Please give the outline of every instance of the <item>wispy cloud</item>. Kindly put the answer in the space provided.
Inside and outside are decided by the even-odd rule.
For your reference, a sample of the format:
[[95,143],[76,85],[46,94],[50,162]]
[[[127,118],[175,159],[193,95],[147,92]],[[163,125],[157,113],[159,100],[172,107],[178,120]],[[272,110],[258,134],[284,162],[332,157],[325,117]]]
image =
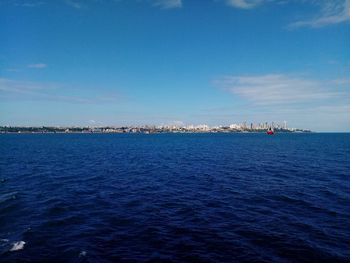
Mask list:
[[39,63],[35,64],[31,64],[26,67],[31,68],[42,69],[47,67],[47,64],[42,63]]
[[91,124],[95,124],[96,122],[96,121],[91,119],[92,120],[87,121]]
[[235,8],[244,9],[252,9],[264,4],[272,3],[277,4],[295,3],[304,4],[309,4],[320,7],[320,13],[311,18],[299,20],[289,24],[287,27],[289,29],[293,29],[297,28],[304,27],[318,28],[334,24],[344,23],[350,21],[350,0],[334,0],[330,1],[326,0],[296,0],[292,1],[288,0],[284,1],[268,0],[225,0],[228,5]]
[[182,0],[154,0],[153,3],[153,5],[164,9],[181,8],[182,6]]
[[350,21],[350,0],[334,0],[328,1],[323,2],[320,14],[315,17],[311,19],[302,20],[291,23],[289,26],[290,29],[302,27],[307,27],[316,28],[323,27],[328,25],[337,24]]
[[262,0],[226,0],[226,3],[230,6],[237,8],[244,9],[251,9],[257,6],[263,2]]
[[17,93],[29,93],[38,91],[43,90],[51,90],[56,88],[56,86],[51,84],[44,84],[27,81],[12,80],[10,79],[0,78],[0,92]]
[[[147,2],[156,7],[158,7],[162,9],[166,9],[181,8],[182,6],[182,0],[134,0],[136,1],[143,2],[141,1]],[[124,0],[84,0],[86,1],[80,0],[65,0],[65,3],[70,6],[77,9],[81,9],[87,7],[90,2],[90,4],[95,3],[118,2],[122,2]]]
[[17,68],[9,68],[5,70],[8,72],[18,72],[21,70]]
[[213,119],[229,121],[233,118],[240,121],[250,120],[255,121],[267,120],[271,121],[276,120],[286,120],[295,127],[302,127],[320,131],[333,131],[336,129],[340,131],[349,131],[350,111],[350,78],[344,78],[323,80],[313,79],[302,75],[272,74],[264,75],[226,76],[214,81],[215,86],[226,92],[230,93],[233,97],[232,104],[224,109],[210,110],[205,114],[213,114]]
[[84,8],[82,7],[84,6],[82,2],[77,0],[65,0],[66,4],[67,4],[72,7],[78,9]]
[[20,7],[37,7],[45,4],[45,2],[44,1],[34,0],[4,0],[0,1],[0,7],[2,3],[3,4],[9,4]]
[[[303,103],[340,98],[344,98],[344,86],[348,84],[347,80],[334,80],[326,82],[323,82],[316,80],[280,74],[266,74],[268,75],[250,76],[227,76],[217,80],[214,83],[225,90],[260,105],[286,104],[299,103]],[[349,91],[345,94],[350,100],[350,90],[346,89]]]
[[20,100],[39,100],[58,101],[74,103],[86,103],[90,104],[97,103],[113,103],[119,100],[119,96],[112,94],[103,94],[95,96],[79,96],[69,95],[72,93],[66,90],[72,90],[65,86],[60,84],[44,83],[25,81],[14,80],[10,79],[0,78],[0,98]]

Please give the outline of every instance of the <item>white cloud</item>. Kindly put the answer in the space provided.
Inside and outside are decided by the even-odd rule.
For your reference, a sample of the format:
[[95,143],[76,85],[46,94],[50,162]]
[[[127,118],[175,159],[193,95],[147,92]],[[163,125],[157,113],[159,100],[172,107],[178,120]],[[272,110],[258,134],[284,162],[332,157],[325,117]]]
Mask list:
[[17,100],[38,100],[57,101],[73,103],[86,103],[90,104],[97,103],[113,103],[119,100],[120,97],[118,95],[110,94],[98,94],[97,96],[93,95],[86,95],[86,93],[76,95],[72,95],[72,91],[73,89],[63,85],[49,83],[45,83],[25,81],[15,80],[0,78],[0,99],[10,100],[8,99]]
[[[250,76],[228,76],[215,81],[216,84],[227,91],[231,93],[247,99],[257,104],[262,105],[281,104],[304,103],[340,98],[342,98],[344,94],[344,84],[348,83],[341,80],[334,80],[326,82],[323,82],[316,80],[280,74],[266,74],[268,75]],[[346,95],[349,99],[349,89]]]
[[298,21],[290,24],[288,28],[310,27],[315,28],[323,27],[328,25],[337,24],[344,22],[350,21],[350,0],[334,0],[332,1],[327,1],[323,3],[322,8],[321,14],[311,19]]
[[11,72],[19,72],[20,70],[16,68],[9,68],[7,69],[6,70],[6,71]]
[[47,67],[47,64],[41,63],[37,63],[39,64],[32,64],[28,65],[28,68],[31,68],[42,69]]
[[81,1],[73,0],[66,0],[65,2],[69,5],[77,9],[79,9],[83,8],[83,5]]
[[17,93],[29,93],[38,91],[42,90],[55,89],[55,86],[50,84],[43,85],[43,84],[36,83],[27,81],[12,80],[10,79],[0,78],[0,92]]
[[[147,2],[152,5],[156,7],[158,7],[164,9],[181,8],[182,6],[182,0],[135,0],[133,1],[140,2]],[[74,8],[79,9],[85,8],[89,6],[89,4],[96,3],[117,2],[121,2],[124,0],[84,0],[86,1],[80,0],[65,0],[65,3]]]
[[183,7],[182,6],[182,0],[154,0],[153,3],[154,1],[153,5],[164,9],[179,8]]
[[321,80],[314,79],[303,76],[296,76],[284,74],[267,74],[265,75],[228,76],[217,79],[214,84],[221,89],[233,95],[232,103],[229,107],[215,111],[211,110],[207,114],[214,114],[218,120],[222,119],[228,121],[233,118],[243,121],[250,120],[257,122],[264,120],[286,120],[294,127],[308,128],[317,131],[349,131],[350,127],[350,79],[344,78]]
[[338,85],[345,85],[350,86],[350,78],[337,78],[339,79],[335,79],[331,80],[331,83]]
[[28,2],[18,3],[18,2],[14,5],[25,7],[37,7],[42,5],[45,4],[43,1],[31,1],[33,2]]
[[227,4],[233,7],[243,9],[250,9],[255,7],[259,5],[262,1],[263,0],[226,0]]
[[2,5],[6,5],[8,4],[19,7],[29,7],[27,8],[33,7],[37,7],[45,4],[45,1],[35,0],[1,0],[0,2],[0,6]]
[[[350,0],[331,0],[333,1],[325,0],[308,0],[310,1],[302,0],[296,0],[293,2],[304,4],[308,3],[315,6],[319,6],[321,9],[320,13],[312,18],[308,19],[300,20],[292,23],[288,25],[289,30],[290,29],[302,27],[307,27],[316,28],[323,27],[328,25],[337,24],[350,21]],[[245,9],[252,9],[263,4],[270,3],[281,4],[292,3],[292,1],[260,0],[225,0],[228,5],[236,8]]]

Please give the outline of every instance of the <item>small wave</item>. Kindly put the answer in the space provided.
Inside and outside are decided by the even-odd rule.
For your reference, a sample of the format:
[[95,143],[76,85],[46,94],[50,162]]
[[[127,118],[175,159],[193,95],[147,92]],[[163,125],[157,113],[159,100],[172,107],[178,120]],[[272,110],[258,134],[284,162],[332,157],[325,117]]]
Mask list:
[[27,243],[23,241],[17,241],[19,242],[14,242],[12,248],[11,247],[10,251],[16,251],[21,250],[23,249],[25,244]]
[[1,195],[0,196],[0,203],[3,203],[7,201],[16,199],[17,197],[18,192],[11,192],[13,193],[9,193]]
[[9,239],[4,239],[0,238],[0,255],[5,251],[9,250],[6,248],[8,245]]
[[87,252],[85,251],[81,251],[79,255],[79,257],[85,257],[87,254]]

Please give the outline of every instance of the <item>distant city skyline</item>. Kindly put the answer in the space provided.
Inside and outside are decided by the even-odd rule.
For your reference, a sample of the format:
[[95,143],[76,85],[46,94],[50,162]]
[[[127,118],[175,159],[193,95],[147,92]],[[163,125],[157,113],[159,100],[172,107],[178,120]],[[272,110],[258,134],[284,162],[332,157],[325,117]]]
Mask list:
[[[122,125],[128,127],[156,127],[160,128],[165,127],[179,127],[192,129],[197,128],[212,128],[229,127],[233,129],[257,128],[258,129],[277,128],[281,128],[285,129],[289,128],[286,120],[281,123],[275,122],[262,122],[254,123],[245,121],[241,123],[228,123],[220,125],[209,125],[205,123],[195,125],[195,124],[186,123],[180,122],[175,122],[164,124],[154,124],[132,125]],[[48,126],[46,127],[104,127],[119,127],[115,125],[96,125],[91,121],[89,125],[81,126],[76,125],[70,126],[62,126],[58,125]],[[2,127],[45,127],[45,125],[33,126],[21,126],[3,125]],[[297,129],[295,126],[292,130],[293,129]],[[118,126],[121,127],[123,126]],[[297,127],[300,128],[302,127]]]
[[168,125],[144,125],[132,126],[128,125],[116,127],[116,126],[72,126],[68,127],[56,126],[0,126],[0,133],[237,133],[244,132],[265,133],[272,135],[277,132],[280,133],[286,133],[297,132],[310,133],[312,131],[298,127],[288,127],[287,122],[285,121],[282,123],[276,123],[274,122],[270,123],[266,122],[258,123],[249,123],[245,122],[237,124],[230,124],[215,126],[211,126],[206,124],[194,125],[187,125],[179,123]]
[[0,2],[0,33],[3,39],[0,43],[0,126],[110,126],[137,125],[199,125],[204,123],[211,126],[236,123],[288,122],[288,126],[319,131],[350,131],[350,0],[319,1],[289,0],[205,0],[201,1],[181,0],[59,0],[55,1],[37,0],[5,0]]

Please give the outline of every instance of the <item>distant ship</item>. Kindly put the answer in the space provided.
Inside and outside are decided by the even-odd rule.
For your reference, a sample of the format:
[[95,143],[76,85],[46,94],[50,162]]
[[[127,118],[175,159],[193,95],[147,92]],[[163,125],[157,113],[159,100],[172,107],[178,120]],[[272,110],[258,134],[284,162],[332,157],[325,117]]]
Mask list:
[[274,129],[270,127],[267,131],[267,134],[270,135],[274,135]]

